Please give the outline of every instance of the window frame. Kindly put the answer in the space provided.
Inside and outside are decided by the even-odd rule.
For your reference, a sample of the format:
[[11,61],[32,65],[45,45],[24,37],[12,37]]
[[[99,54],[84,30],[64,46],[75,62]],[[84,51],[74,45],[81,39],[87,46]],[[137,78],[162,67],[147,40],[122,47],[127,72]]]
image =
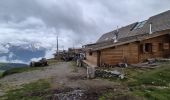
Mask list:
[[[169,50],[170,49],[169,45],[170,47],[169,43],[163,43],[163,50]],[[168,47],[168,48],[167,49],[167,47]]]
[[144,44],[140,44],[140,52],[143,53],[148,53],[146,54],[150,53],[149,54],[153,53],[153,44],[151,43],[142,43]]

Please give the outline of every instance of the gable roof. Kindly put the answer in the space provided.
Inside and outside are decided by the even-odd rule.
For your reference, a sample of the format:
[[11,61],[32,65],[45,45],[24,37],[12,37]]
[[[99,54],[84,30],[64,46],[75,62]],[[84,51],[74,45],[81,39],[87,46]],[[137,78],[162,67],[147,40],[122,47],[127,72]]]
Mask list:
[[[151,17],[143,23],[144,25],[140,28],[135,28],[139,23],[140,25],[140,22],[136,22],[132,24],[126,26],[118,29],[118,35],[117,39],[119,43],[122,42],[127,42],[134,39],[144,36],[148,36],[148,37],[150,36],[149,33],[150,30],[149,27],[152,22],[152,31],[153,33],[161,31],[170,29],[170,10],[167,11],[162,13]],[[115,31],[112,31],[102,35],[98,40],[96,43],[92,44],[89,44],[85,46],[92,49],[103,48],[101,47],[106,46],[110,44],[118,44],[113,42],[115,41],[113,39],[117,30],[113,30]]]
[[[137,23],[138,22],[131,24],[127,26],[123,27],[119,29],[118,30],[119,30],[118,37],[119,38],[129,37],[127,36],[130,34],[130,30],[134,27],[135,27],[135,26]],[[112,31],[102,35],[97,42],[97,43],[102,42],[109,40],[112,40],[117,30],[115,30],[113,31]]]

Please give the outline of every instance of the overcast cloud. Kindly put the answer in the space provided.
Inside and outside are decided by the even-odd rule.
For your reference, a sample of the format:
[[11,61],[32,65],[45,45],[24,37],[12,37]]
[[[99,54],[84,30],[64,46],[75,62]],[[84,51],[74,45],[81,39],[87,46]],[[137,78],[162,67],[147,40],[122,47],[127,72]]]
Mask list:
[[[7,43],[9,42],[17,45],[22,44],[26,42],[38,42],[42,47],[54,49],[56,46],[56,36],[59,35],[60,48],[66,47],[64,48],[75,46],[77,47],[87,43],[95,42],[103,33],[110,31],[114,29],[118,26],[121,27],[134,22],[144,20],[151,16],[152,16],[170,9],[170,1],[168,0],[135,0],[0,0],[0,43]],[[2,48],[0,51],[2,52],[6,52],[8,51]],[[47,57],[52,53],[47,53]]]

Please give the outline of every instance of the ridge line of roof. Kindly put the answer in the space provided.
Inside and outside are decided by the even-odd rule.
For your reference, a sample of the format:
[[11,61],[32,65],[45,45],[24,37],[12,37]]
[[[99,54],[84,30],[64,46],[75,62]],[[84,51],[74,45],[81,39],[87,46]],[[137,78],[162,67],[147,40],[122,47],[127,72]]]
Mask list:
[[[133,28],[137,25],[136,24],[140,22],[135,22],[130,24],[129,24],[125,26],[119,28],[119,30],[125,31],[128,31],[125,33],[129,34],[132,33],[132,35],[137,33],[137,32],[135,29],[133,32]],[[103,34],[97,41],[96,43],[99,43],[105,41],[104,38],[106,37],[113,36],[110,34],[115,33],[113,32],[117,30],[115,29],[111,31]],[[156,15],[152,16],[145,20],[143,21],[147,21],[147,23],[144,23],[148,25],[149,23],[148,22],[152,22],[152,19],[156,17],[160,17],[159,16],[161,17],[162,14],[164,17],[164,14],[169,13],[170,13],[170,10],[168,10],[166,11]],[[140,28],[139,32],[145,32],[146,29],[146,25],[144,25],[145,28],[141,27],[143,28]],[[122,36],[122,34],[118,34],[121,36]],[[126,29],[127,27],[127,30]],[[128,33],[129,32],[131,33]],[[127,36],[128,38],[128,35]]]

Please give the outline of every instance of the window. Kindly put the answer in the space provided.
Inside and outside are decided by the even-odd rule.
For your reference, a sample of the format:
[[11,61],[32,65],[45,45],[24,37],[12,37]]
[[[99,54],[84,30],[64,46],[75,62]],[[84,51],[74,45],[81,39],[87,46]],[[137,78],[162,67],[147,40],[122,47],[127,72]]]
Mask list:
[[169,43],[159,43],[159,51],[168,50],[169,50],[170,46]]
[[169,50],[169,43],[164,43],[163,46],[164,51],[165,50]]
[[89,54],[91,56],[94,54],[90,51]]
[[109,38],[105,38],[106,41],[110,39]]
[[141,21],[143,22],[138,22],[138,23],[133,29],[133,30],[138,29],[143,27],[147,21]]
[[144,52],[151,53],[152,53],[152,44],[150,43],[145,43],[144,48]]
[[140,47],[140,52],[143,53],[152,53],[152,43],[144,43],[146,44],[141,44]]

